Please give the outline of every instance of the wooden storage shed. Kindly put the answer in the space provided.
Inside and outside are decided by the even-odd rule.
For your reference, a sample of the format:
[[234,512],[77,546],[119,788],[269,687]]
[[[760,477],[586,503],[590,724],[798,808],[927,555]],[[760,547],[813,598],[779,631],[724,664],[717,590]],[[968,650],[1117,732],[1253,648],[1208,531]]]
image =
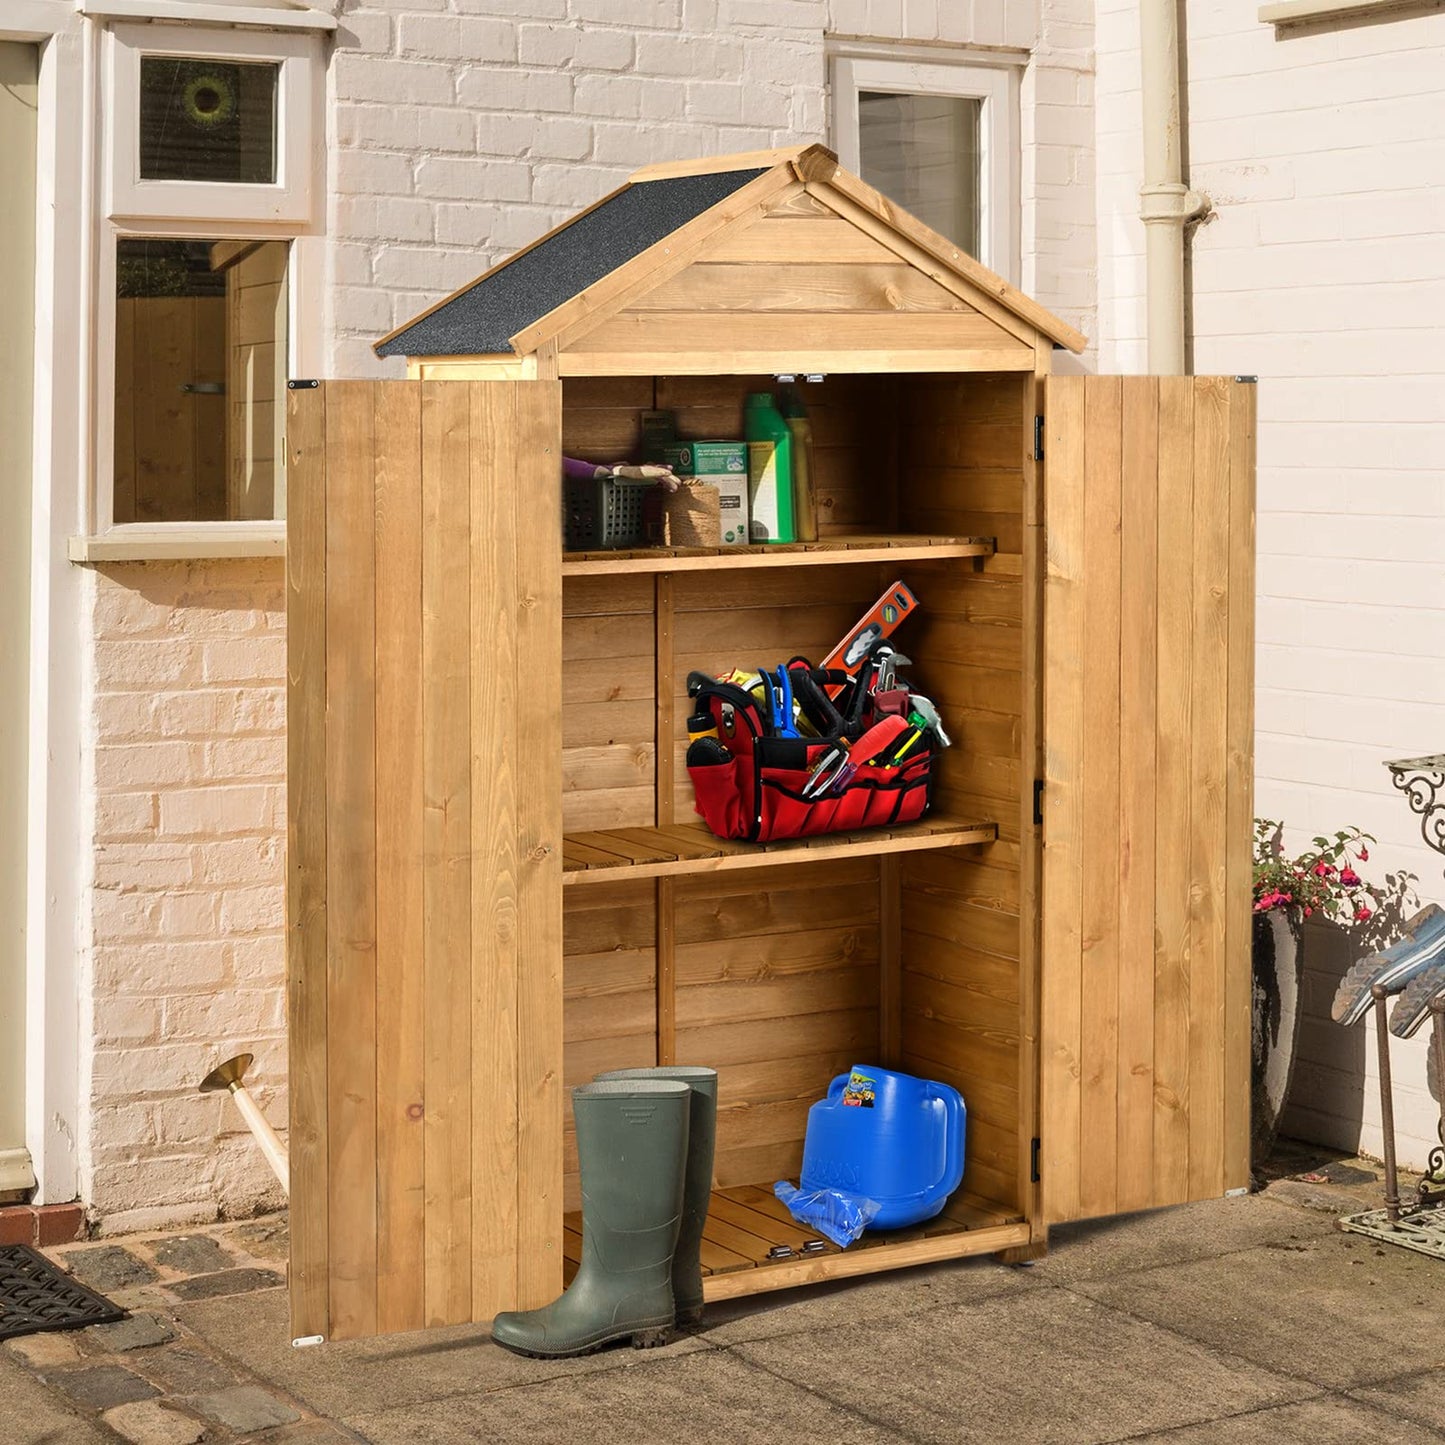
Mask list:
[[[717,1066],[721,1079],[716,1184],[704,1255],[709,1300],[977,1253],[1036,1256],[1052,1223],[1216,1196],[1248,1183],[1254,386],[1227,378],[1049,377],[1053,351],[1084,339],[813,148],[654,168],[377,345],[408,360],[410,381],[292,383],[289,424],[291,1294],[295,1335],[336,1339],[473,1320],[554,1297],[575,1255],[577,1193],[568,1090],[604,1068],[674,1062]],[[715,840],[697,822],[684,767],[687,672],[822,655],[894,578],[910,584],[922,606],[897,637],[952,733],[929,818],[916,825],[758,847]],[[683,436],[741,436],[743,397],[784,373],[825,378],[802,384],[816,440],[822,540],[810,545],[563,555],[559,458],[635,457],[642,409],[675,410]],[[816,1256],[768,1259],[806,1237],[771,1195],[776,1178],[797,1178],[808,1106],[852,1063],[896,1066],[957,1085],[970,1109],[964,1186],[929,1225]]]

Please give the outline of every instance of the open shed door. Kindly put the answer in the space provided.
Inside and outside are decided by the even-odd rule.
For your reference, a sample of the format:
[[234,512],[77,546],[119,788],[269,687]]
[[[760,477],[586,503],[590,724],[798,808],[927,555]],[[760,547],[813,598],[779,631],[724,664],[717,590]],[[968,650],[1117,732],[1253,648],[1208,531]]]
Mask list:
[[1248,1184],[1249,1133],[1255,386],[1221,377],[1053,377],[1046,382],[1045,460],[1044,735],[1040,1168],[1045,1219],[1053,1223],[1213,1197]]
[[296,1336],[340,1339],[490,1318],[500,1309],[541,1305],[561,1290],[562,1136],[560,673],[560,384],[553,382],[304,382],[288,396],[288,983],[292,1328]]

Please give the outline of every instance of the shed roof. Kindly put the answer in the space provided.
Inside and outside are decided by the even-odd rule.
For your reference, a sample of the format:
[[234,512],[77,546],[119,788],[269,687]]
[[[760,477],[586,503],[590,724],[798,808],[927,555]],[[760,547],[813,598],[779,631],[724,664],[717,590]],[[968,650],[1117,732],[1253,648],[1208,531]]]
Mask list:
[[827,205],[832,198],[846,219],[865,212],[868,224],[898,238],[899,250],[916,259],[921,252],[932,274],[946,273],[978,294],[995,314],[1076,351],[1087,345],[1084,336],[838,165],[834,153],[818,145],[645,167],[621,187],[376,342],[377,355],[415,358],[526,355],[547,342],[573,335],[590,317],[601,319],[620,299],[675,271],[683,254],[712,243],[730,229],[750,226],[763,211],[746,203],[788,184]]

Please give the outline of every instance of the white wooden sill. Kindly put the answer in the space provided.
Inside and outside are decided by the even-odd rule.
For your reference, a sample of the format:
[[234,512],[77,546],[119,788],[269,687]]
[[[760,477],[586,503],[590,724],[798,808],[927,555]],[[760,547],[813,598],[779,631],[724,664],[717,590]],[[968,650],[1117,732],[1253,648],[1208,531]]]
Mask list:
[[122,525],[102,534],[71,537],[68,549],[70,562],[88,564],[126,561],[213,559],[258,557],[281,557],[285,555],[285,523],[280,521],[264,523],[230,523],[166,524],[151,526]]
[[1258,21],[1280,28],[1316,23],[1385,16],[1394,11],[1418,8],[1421,0],[1278,0],[1278,3],[1263,4],[1258,11]]

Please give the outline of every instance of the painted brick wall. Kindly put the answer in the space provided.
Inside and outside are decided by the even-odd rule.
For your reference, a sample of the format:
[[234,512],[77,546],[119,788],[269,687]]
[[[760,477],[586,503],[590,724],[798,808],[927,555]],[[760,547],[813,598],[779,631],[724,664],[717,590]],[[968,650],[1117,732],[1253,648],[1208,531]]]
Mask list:
[[[1416,824],[1381,764],[1386,759],[1445,750],[1445,250],[1445,151],[1439,122],[1445,102],[1445,14],[1416,15],[1279,36],[1255,21],[1253,5],[1194,0],[1187,6],[1191,183],[1212,196],[1219,216],[1198,231],[1194,247],[1196,370],[1260,375],[1257,756],[1257,810],[1289,821],[1291,843],[1355,822],[1380,837],[1370,871],[1409,869],[1420,875],[1423,898],[1445,901],[1440,858],[1422,847]],[[1101,0],[1097,11],[1101,369],[1128,371],[1143,365],[1142,228],[1137,220],[1140,142],[1137,15],[1131,0]],[[1329,1022],[1329,1002],[1350,954],[1344,941],[1313,929],[1307,941],[1309,1008],[1288,1128],[1308,1137],[1378,1153],[1381,1137],[1372,1048]],[[1402,1158],[1422,1163],[1439,1115],[1424,1091],[1424,1034],[1393,1055]]]
[[279,560],[125,564],[95,570],[92,583],[94,873],[86,922],[94,1045],[88,1089],[90,1116],[82,1162],[86,1198],[109,1232],[242,1214],[281,1203],[281,1195],[233,1108],[221,1095],[199,1096],[195,1086],[215,1063],[245,1049],[256,1052],[257,1099],[275,1124],[284,1126],[284,576]]
[[[826,34],[940,47],[968,44],[1035,50],[1022,92],[1024,285],[1088,333],[1094,318],[1091,0],[890,0],[406,0],[405,4],[362,3],[344,13],[329,74],[329,255],[323,324],[329,376],[395,374],[372,355],[370,341],[655,160],[780,145],[826,137]],[[259,1097],[276,1127],[285,1125],[283,956],[284,602],[278,561],[110,566],[93,575],[95,876],[86,928],[94,1052],[83,1163],[86,1198],[111,1230],[245,1212],[280,1197],[229,1104],[195,1095],[194,1084],[220,1057],[254,1048]]]

